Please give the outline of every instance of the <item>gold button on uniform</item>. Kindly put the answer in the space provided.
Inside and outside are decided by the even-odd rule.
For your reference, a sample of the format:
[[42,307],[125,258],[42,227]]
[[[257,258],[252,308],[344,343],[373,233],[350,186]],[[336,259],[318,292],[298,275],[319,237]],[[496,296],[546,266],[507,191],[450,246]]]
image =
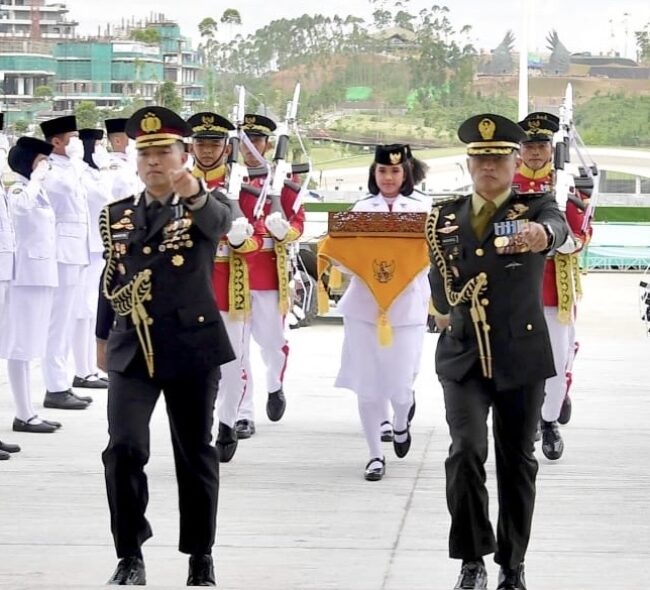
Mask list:
[[533,325],[529,323],[529,324],[526,325],[526,330],[528,331],[532,331],[533,329]]
[[202,315],[200,316],[198,316],[197,320],[199,323],[203,323],[205,321],[205,317]]
[[147,255],[151,254],[152,250],[153,249],[149,246],[144,246],[142,251],[143,251],[144,254]]
[[482,257],[484,254],[484,250],[481,248],[477,248],[475,251],[475,253],[477,256]]
[[481,304],[484,306],[488,306],[489,304],[489,299],[485,298],[481,300]]

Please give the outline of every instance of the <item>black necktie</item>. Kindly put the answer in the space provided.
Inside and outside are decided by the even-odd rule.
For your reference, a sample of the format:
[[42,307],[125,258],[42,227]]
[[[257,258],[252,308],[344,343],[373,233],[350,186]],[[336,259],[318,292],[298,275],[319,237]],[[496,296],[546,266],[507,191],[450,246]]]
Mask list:
[[147,207],[146,212],[147,226],[150,227],[154,222],[157,216],[162,208],[162,204],[157,200],[153,200]]

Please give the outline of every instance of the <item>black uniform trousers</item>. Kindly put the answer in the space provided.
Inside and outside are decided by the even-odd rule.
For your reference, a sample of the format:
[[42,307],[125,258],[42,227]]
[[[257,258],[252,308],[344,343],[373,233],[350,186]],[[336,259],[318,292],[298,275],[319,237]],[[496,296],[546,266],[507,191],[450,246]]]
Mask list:
[[[472,560],[496,551],[495,561],[504,567],[514,568],[523,562],[530,535],[535,496],[535,482],[538,466],[534,453],[534,437],[544,395],[544,380],[511,390],[497,391],[493,381],[482,376],[476,367],[462,383],[441,378],[444,394],[447,421],[452,441],[445,464],[447,501],[452,520],[449,542],[450,557],[466,560]],[[498,491],[499,509],[496,543],[488,512],[489,505],[484,464],[488,455],[487,420],[490,407],[493,413],[492,417]]]
[[215,447],[210,444],[214,410],[220,375],[220,368],[185,375],[181,378],[161,380],[148,377],[143,361],[137,368],[126,373],[109,371],[108,411],[109,443],[102,456],[111,518],[111,528],[118,558],[139,554],[141,545],[153,534],[144,513],[148,502],[148,487],[144,467],[148,461],[150,452],[150,418],[162,389],[164,395],[172,439],[179,499],[180,519],[179,551],[189,554],[210,554],[215,538],[219,482],[219,464]]

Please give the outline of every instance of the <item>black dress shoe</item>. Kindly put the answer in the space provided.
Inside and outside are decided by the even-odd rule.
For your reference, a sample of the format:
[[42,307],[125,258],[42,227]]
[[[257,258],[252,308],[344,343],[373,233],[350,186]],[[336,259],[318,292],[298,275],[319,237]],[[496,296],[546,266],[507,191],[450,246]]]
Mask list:
[[454,589],[455,590],[487,590],[487,572],[484,563],[481,561],[468,561],[463,563],[459,577]]
[[235,427],[236,433],[239,440],[243,439],[247,439],[254,435],[256,431],[255,424],[252,420],[243,419],[241,420],[237,420]]
[[276,422],[280,420],[284,414],[286,407],[286,400],[282,389],[278,390],[279,391],[269,393],[266,406],[266,412],[268,417],[271,421]]
[[381,442],[393,442],[393,434],[392,425],[389,421],[385,421],[380,424],[381,434]]
[[66,391],[58,392],[53,392],[47,391],[44,400],[44,407],[49,408],[73,410],[86,409],[90,402],[87,401],[75,395],[70,389]]
[[[74,376],[73,380],[72,387],[80,388],[101,389],[108,389],[108,383],[94,374],[84,377]],[[89,378],[94,377],[94,380]]]
[[0,451],[7,453],[13,453],[20,452],[21,449],[19,445],[7,443],[0,441]]
[[219,422],[219,427],[218,434],[215,446],[216,446],[219,462],[227,463],[233,458],[238,444],[238,437],[237,433],[234,429],[227,426],[226,424]]
[[[364,473],[364,478],[368,481],[378,481],[382,479],[385,474],[385,458],[374,458],[369,461],[366,465]],[[373,463],[375,464],[380,462],[380,466],[370,467]]]
[[562,404],[560,414],[558,418],[558,423],[562,425],[566,425],[570,421],[572,410],[572,403],[571,399],[567,393]]
[[144,562],[141,557],[126,557],[119,560],[116,570],[108,581],[106,585],[146,585],[146,578]]
[[11,456],[9,453],[2,450],[0,450],[0,460],[7,460],[11,458]]
[[33,422],[38,419],[38,416],[34,416],[26,421],[21,420],[17,418],[14,418],[12,427],[13,431],[19,432],[40,433],[51,433],[56,431],[58,428],[44,421],[37,423]]
[[[398,458],[404,458],[408,453],[410,449],[412,440],[410,432],[410,425],[408,425],[406,429],[401,431],[394,430],[393,435],[393,446],[395,453]],[[406,440],[402,442],[397,442],[396,437],[406,434],[407,436]]]
[[60,422],[51,420],[41,419],[42,421],[43,422],[52,426],[57,429],[59,429],[63,426],[62,425]]
[[499,572],[497,590],[526,590],[524,570],[524,565],[522,562],[517,568],[513,569],[501,567]]
[[561,458],[564,448],[564,444],[558,428],[557,422],[547,422],[543,420],[541,421],[542,443],[542,451],[546,458],[553,461]]
[[189,571],[187,581],[187,586],[216,586],[215,576],[213,562],[211,555],[192,555],[189,559]]

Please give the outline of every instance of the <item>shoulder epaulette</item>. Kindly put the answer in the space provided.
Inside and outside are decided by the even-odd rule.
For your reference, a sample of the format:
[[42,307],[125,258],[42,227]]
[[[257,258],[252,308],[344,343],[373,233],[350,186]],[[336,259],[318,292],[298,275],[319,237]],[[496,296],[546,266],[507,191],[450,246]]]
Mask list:
[[440,207],[444,205],[460,202],[472,196],[468,194],[453,194],[455,195],[446,196],[439,198],[433,196],[432,207]]
[[112,202],[108,203],[108,207],[111,208],[118,205],[123,204],[134,199],[134,195],[130,195],[132,196],[125,197]]

